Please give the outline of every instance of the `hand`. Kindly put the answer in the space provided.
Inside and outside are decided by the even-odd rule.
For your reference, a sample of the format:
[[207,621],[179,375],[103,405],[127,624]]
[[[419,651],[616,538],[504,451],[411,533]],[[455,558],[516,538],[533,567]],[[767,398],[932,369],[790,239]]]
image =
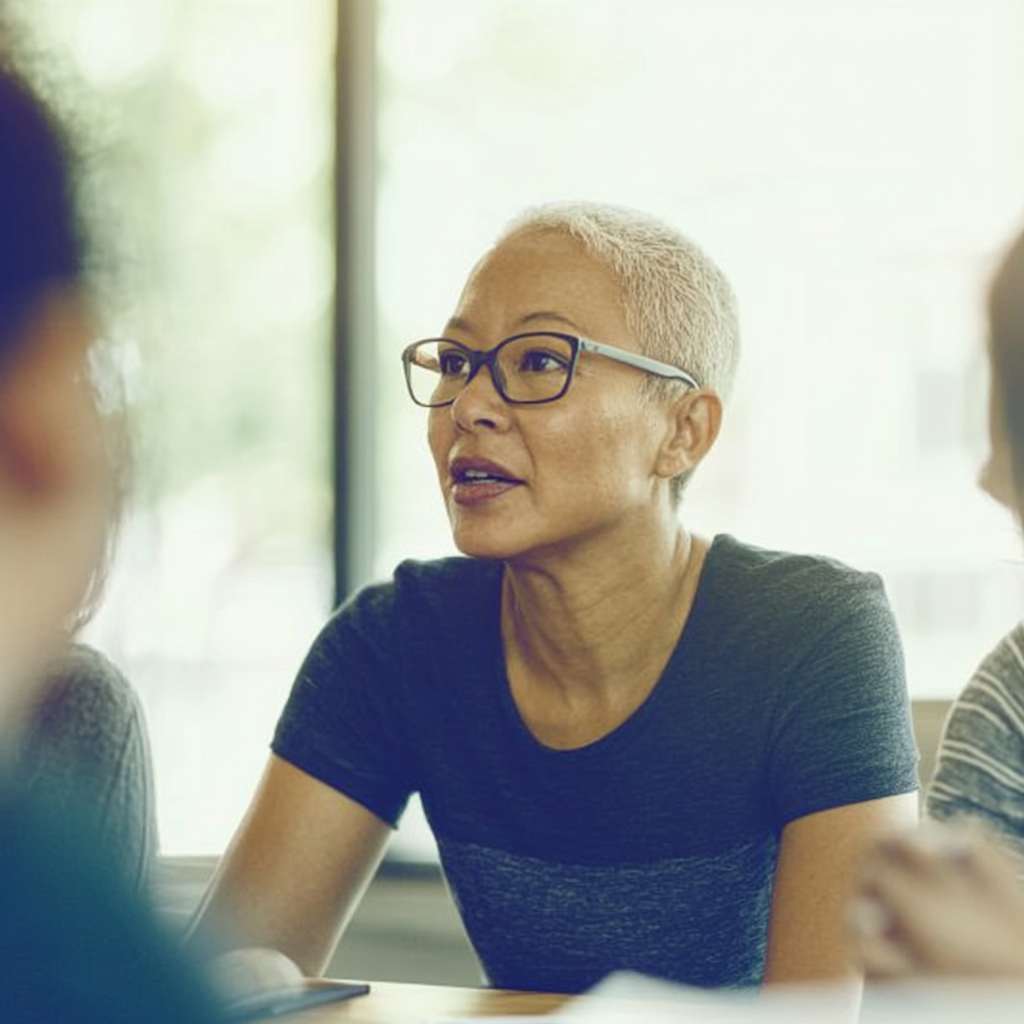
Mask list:
[[853,945],[869,978],[896,978],[920,975],[951,975],[971,977],[995,977],[1024,980],[1024,898],[1010,860],[993,845],[971,831],[931,825],[914,832],[884,840],[874,848],[862,867],[856,898],[849,913]]
[[288,957],[276,950],[258,947],[251,947],[231,951],[215,958],[211,963],[211,974],[215,985],[227,1001],[232,1002],[246,999],[265,992],[302,987],[303,977],[297,966]]

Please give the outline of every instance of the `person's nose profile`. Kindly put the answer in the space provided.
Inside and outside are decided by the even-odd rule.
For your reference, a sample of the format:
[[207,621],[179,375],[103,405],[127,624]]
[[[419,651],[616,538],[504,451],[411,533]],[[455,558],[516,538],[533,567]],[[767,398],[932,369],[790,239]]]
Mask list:
[[508,405],[499,393],[492,375],[494,371],[491,367],[482,366],[457,395],[452,405],[452,414],[458,428],[470,432],[480,428],[498,430],[504,429],[508,423]]

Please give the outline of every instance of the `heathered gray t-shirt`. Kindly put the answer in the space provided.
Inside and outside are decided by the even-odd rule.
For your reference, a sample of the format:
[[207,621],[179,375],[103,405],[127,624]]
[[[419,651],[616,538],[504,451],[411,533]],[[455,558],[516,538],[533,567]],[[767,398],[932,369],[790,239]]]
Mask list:
[[21,738],[16,767],[23,786],[57,815],[73,813],[92,827],[130,885],[139,888],[148,883],[157,845],[153,774],[147,731],[139,698],[117,667],[99,652],[82,644],[75,644],[47,668],[46,681]]
[[439,847],[445,874],[489,981],[499,987],[576,992],[616,969],[631,969],[707,987],[755,985],[762,979],[772,886],[780,834],[787,822],[820,810],[916,790],[916,766],[900,642],[880,580],[828,560],[760,550],[721,534],[711,546],[691,614],[662,677],[644,704],[614,732],[578,750],[554,750],[539,743],[524,724],[509,690],[500,633],[501,563],[457,558],[400,565],[392,582],[367,588],[342,607],[324,628],[301,669],[271,745],[276,754],[364,805],[394,825],[411,793],[418,790]]
[[1015,858],[1019,872],[1024,878],[1024,624],[1018,624],[984,660],[950,710],[939,746],[936,770],[927,798],[927,815],[937,820],[973,819],[985,825]]

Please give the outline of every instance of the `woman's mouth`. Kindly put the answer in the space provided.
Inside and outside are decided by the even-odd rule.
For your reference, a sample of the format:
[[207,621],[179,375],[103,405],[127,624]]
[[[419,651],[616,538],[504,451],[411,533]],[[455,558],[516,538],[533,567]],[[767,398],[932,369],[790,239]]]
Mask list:
[[451,492],[453,500],[460,506],[471,506],[483,504],[494,500],[514,489],[523,485],[523,481],[511,476],[500,465],[484,460],[458,459],[453,462],[451,469],[451,476],[453,483]]
[[460,506],[470,506],[482,504],[493,500],[522,485],[520,482],[488,477],[455,482],[451,492],[453,500]]

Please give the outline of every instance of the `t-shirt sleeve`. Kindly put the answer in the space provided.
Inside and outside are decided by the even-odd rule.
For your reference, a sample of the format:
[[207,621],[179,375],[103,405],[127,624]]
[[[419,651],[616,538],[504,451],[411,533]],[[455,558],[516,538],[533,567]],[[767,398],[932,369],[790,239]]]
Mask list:
[[805,621],[790,644],[796,654],[778,697],[769,751],[769,779],[779,828],[795,819],[835,807],[912,792],[918,788],[916,747],[913,736],[902,646],[894,618],[879,577],[853,573],[840,584],[826,589],[804,614]]
[[399,703],[394,696],[401,679],[400,644],[393,585],[367,587],[341,608],[324,627],[302,664],[276,728],[271,747],[276,755],[366,807],[385,822],[395,828],[413,789],[407,747],[402,740]]
[[1018,627],[986,658],[952,708],[939,746],[936,771],[928,792],[927,815],[938,820],[973,819],[988,827],[1015,857],[1020,871],[1024,874],[1024,627]]

